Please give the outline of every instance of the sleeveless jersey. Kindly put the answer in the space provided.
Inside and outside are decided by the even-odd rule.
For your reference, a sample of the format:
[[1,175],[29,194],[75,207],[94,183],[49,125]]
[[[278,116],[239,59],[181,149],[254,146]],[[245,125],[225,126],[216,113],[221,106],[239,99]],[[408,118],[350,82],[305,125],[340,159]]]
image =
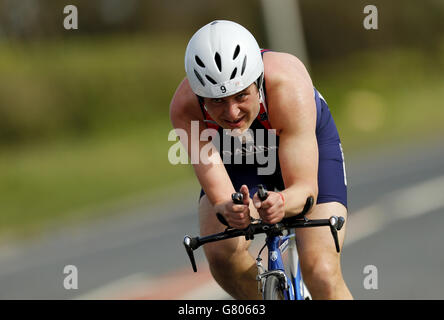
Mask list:
[[[261,97],[259,113],[249,128],[250,136],[250,144],[238,141],[238,137],[227,136],[226,132],[209,115],[200,99],[200,106],[207,127],[217,130],[219,134],[219,141],[214,141],[222,158],[228,174],[236,190],[243,184],[248,184],[250,191],[251,198],[257,189],[256,184],[265,184],[268,190],[281,190],[285,189],[280,167],[278,151],[279,147],[279,137],[273,129],[268,118],[268,109],[266,91],[266,78],[264,78],[263,85],[261,89]],[[313,87],[316,110],[316,135],[319,153],[318,180],[319,193],[317,203],[332,201],[337,201],[347,206],[345,168],[342,150],[338,132],[326,101],[317,90]],[[258,168],[265,169],[271,165],[262,161],[269,158],[275,158],[273,170],[264,174],[258,174]],[[261,50],[262,55],[271,50]],[[202,189],[201,196],[205,193]]]

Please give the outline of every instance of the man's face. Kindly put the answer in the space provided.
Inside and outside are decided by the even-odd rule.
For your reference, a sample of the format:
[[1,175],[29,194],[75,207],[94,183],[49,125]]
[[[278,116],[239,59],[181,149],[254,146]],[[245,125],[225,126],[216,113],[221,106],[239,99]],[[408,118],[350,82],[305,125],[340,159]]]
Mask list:
[[258,114],[260,101],[259,100],[259,91],[254,83],[245,89],[233,95],[221,98],[204,98],[204,102],[208,112],[213,119],[223,128],[232,130],[237,129],[243,131],[248,129]]

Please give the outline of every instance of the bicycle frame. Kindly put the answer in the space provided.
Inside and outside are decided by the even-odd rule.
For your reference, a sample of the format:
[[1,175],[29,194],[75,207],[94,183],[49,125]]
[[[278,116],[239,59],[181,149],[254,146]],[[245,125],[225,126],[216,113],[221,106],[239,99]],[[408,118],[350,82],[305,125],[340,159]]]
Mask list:
[[[288,235],[284,236],[271,236],[266,238],[266,244],[268,251],[268,269],[267,274],[273,271],[278,270],[282,271],[285,276],[286,286],[287,290],[285,290],[284,295],[286,300],[304,300],[305,298],[304,286],[300,269],[299,260],[297,252],[294,229],[290,229]],[[283,255],[288,249],[288,264],[290,275],[288,275],[285,269],[285,265],[283,259]],[[259,273],[259,279],[263,278]]]

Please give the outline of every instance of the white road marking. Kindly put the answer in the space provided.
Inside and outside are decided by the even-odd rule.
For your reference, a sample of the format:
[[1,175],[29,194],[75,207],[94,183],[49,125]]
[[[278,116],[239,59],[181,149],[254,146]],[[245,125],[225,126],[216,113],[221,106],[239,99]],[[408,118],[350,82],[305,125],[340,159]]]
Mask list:
[[347,223],[347,227],[346,234],[344,242],[344,247],[345,247],[374,233],[381,229],[387,221],[384,217],[384,212],[383,207],[375,204],[365,208],[357,212],[349,214]]
[[394,212],[399,218],[407,218],[424,214],[431,211],[444,207],[444,198],[443,194],[444,190],[444,175],[436,178],[428,180],[417,185],[403,189],[403,190],[394,192],[392,196],[393,205],[395,205]]
[[386,195],[377,201],[372,205],[351,214],[348,220],[347,233],[345,242],[345,246],[349,245],[368,236],[377,232],[389,224],[401,219],[416,217],[444,207],[444,196],[442,195],[444,188],[444,175],[425,181],[418,184],[394,191]]

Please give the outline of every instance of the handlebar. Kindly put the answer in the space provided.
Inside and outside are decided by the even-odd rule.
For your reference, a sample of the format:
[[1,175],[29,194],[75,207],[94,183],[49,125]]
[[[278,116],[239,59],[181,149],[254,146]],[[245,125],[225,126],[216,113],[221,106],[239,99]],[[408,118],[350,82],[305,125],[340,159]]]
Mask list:
[[[246,229],[236,229],[229,227],[225,220],[222,215],[217,214],[219,221],[228,226],[226,230],[223,232],[202,237],[190,237],[189,235],[185,235],[183,243],[190,260],[194,272],[197,272],[197,268],[193,251],[207,243],[228,239],[241,236],[245,236],[246,240],[250,240],[254,239],[254,235],[264,233],[268,236],[277,236],[282,235],[282,232],[287,229],[298,228],[314,227],[329,226],[335,243],[336,250],[339,254],[340,249],[337,231],[341,230],[346,220],[342,217],[333,216],[328,219],[322,219],[310,220],[305,217],[305,215],[311,208],[313,204],[313,197],[308,197],[303,210],[300,214],[289,218],[285,218],[280,222],[272,225],[264,223],[260,220],[253,219],[253,221]],[[238,199],[239,192],[236,197],[234,193],[232,196],[233,201],[240,201],[242,204],[242,199]],[[264,195],[262,192],[263,187],[259,186],[260,196]]]

